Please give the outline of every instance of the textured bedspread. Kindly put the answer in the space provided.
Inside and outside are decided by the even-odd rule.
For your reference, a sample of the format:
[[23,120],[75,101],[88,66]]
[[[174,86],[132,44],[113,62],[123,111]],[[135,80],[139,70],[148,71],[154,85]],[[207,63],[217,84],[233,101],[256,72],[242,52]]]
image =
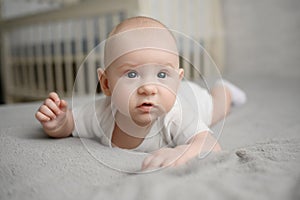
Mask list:
[[[216,199],[299,199],[300,175],[300,148],[299,125],[296,118],[281,119],[281,124],[277,123],[270,112],[276,103],[269,103],[268,108],[263,108],[258,112],[251,111],[256,108],[256,103],[251,100],[242,108],[234,109],[227,119],[220,141],[224,151],[218,154],[213,154],[201,160],[194,160],[182,167],[167,169],[145,174],[135,174],[122,172],[110,168],[103,164],[101,160],[110,163],[116,168],[129,171],[139,170],[143,156],[130,156],[122,151],[105,147],[92,140],[84,140],[76,138],[56,139],[51,139],[44,134],[38,122],[33,117],[39,103],[0,107],[1,116],[0,149],[0,199],[112,199]],[[279,109],[276,113],[283,111],[282,116],[286,112]],[[259,97],[258,92],[255,97]]]

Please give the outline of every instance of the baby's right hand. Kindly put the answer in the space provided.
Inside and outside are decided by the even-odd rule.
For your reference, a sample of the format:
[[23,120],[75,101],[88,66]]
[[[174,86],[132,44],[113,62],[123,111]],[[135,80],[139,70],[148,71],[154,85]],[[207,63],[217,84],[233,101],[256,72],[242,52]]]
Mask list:
[[61,100],[57,94],[58,93],[52,92],[49,95],[49,96],[39,108],[35,115],[36,119],[40,122],[45,130],[54,130],[60,127],[66,122],[67,118],[67,103],[65,100]]

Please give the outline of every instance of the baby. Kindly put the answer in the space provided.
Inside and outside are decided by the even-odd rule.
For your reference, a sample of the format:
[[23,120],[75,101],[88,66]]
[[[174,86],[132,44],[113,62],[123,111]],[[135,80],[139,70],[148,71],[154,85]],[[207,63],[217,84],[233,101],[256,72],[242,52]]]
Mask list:
[[92,103],[72,110],[68,109],[67,102],[61,99],[55,92],[51,92],[48,97],[40,107],[35,116],[41,123],[45,132],[50,136],[56,138],[61,138],[72,136],[91,138],[97,138],[103,145],[152,153],[143,160],[142,171],[161,167],[181,165],[200,154],[207,151],[220,151],[220,146],[211,133],[209,127],[225,117],[229,113],[231,104],[242,104],[245,100],[245,94],[231,83],[222,81],[222,84],[218,83],[211,90],[211,95],[199,86],[187,81],[182,81],[185,71],[179,67],[179,57],[175,39],[171,32],[159,21],[146,17],[133,17],[122,22],[114,28],[105,44],[104,68],[98,69],[98,76],[104,96]]

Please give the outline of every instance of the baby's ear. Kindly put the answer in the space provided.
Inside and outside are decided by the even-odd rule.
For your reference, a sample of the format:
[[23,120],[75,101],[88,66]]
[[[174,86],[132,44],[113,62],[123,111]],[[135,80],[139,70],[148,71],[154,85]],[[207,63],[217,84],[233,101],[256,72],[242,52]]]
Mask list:
[[100,68],[98,68],[97,71],[98,76],[98,80],[99,80],[102,92],[107,96],[111,96],[111,92],[109,86],[107,75],[104,69]]
[[97,72],[98,80],[100,81],[102,75],[104,75],[105,71],[105,70],[101,68],[97,68]]
[[182,80],[184,76],[184,69],[183,68],[179,68],[179,76],[180,80]]

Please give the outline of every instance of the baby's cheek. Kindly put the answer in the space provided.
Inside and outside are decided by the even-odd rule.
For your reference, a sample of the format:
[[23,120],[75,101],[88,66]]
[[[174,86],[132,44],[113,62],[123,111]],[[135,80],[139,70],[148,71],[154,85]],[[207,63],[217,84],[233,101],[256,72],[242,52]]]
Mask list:
[[162,101],[163,105],[166,110],[166,112],[169,112],[171,110],[175,103],[176,97],[176,93],[175,93],[172,91],[165,91],[165,95],[163,100],[162,98]]
[[132,88],[128,87],[128,85],[124,84],[117,84],[113,91],[112,100],[113,105],[115,106],[118,111],[127,116],[131,115],[130,114],[129,109],[132,93],[133,94]]

